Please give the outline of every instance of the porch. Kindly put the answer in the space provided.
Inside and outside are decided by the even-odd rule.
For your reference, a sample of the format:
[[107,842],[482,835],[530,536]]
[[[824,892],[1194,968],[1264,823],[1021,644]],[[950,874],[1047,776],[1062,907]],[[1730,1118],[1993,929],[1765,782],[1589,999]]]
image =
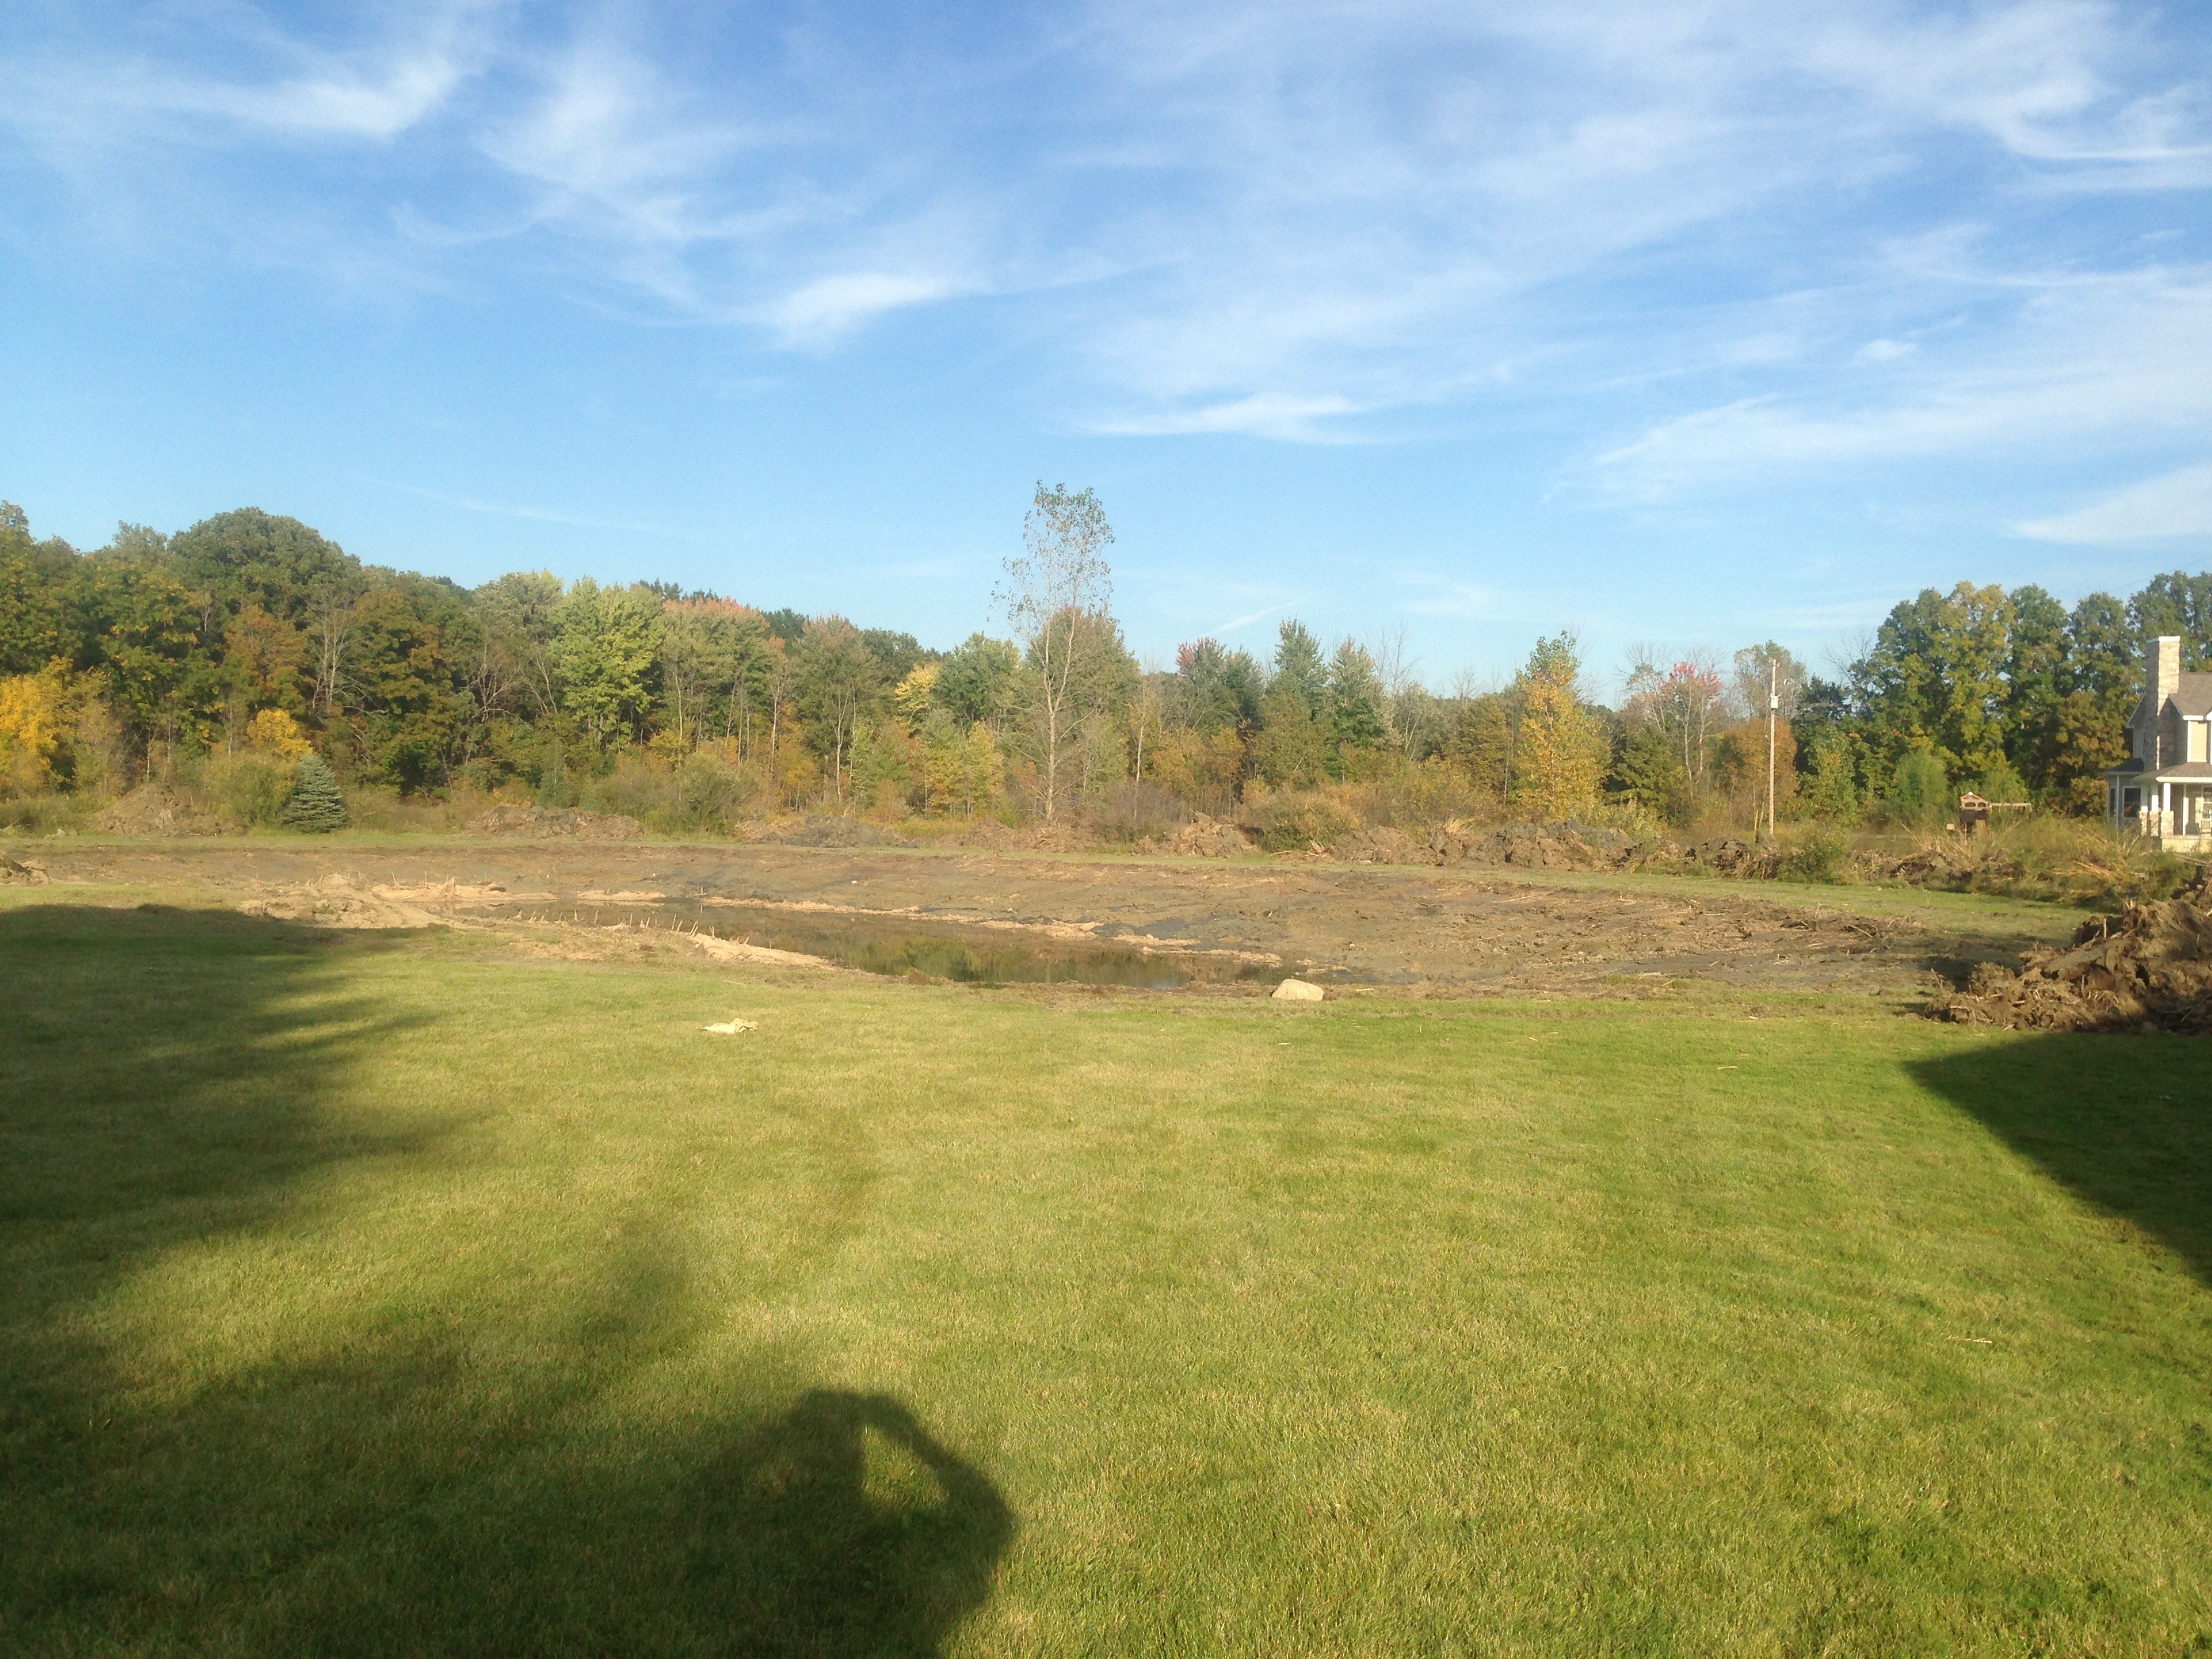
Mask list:
[[2135,781],[2116,778],[2110,782],[2109,819],[2116,829],[2134,829],[2161,850],[2195,852],[2212,851],[2212,786],[2191,779],[2153,776]]

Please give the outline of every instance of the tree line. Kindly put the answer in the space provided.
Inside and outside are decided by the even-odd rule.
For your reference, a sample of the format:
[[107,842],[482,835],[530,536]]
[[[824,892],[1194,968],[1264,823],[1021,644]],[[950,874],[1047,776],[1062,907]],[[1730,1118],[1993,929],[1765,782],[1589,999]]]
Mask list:
[[1327,641],[1287,618],[1266,658],[1205,638],[1182,645],[1172,666],[1139,665],[1112,617],[1109,524],[1094,491],[1039,486],[995,600],[1007,629],[933,650],[908,634],[645,581],[619,586],[519,571],[477,586],[362,563],[306,524],[248,507],[168,535],[128,524],[96,551],[34,538],[21,509],[0,506],[0,790],[114,792],[181,765],[212,769],[243,791],[247,817],[273,812],[272,775],[311,750],[353,787],[633,806],[677,828],[797,808],[902,815],[1097,819],[1239,808],[1333,785],[1415,787],[1437,810],[1553,818],[1625,806],[1677,823],[1748,821],[1765,803],[1769,689],[1777,702],[1775,774],[1781,816],[1909,813],[1956,787],[2071,812],[2101,809],[2100,769],[2122,757],[2147,635],[2180,633],[2192,667],[2212,653],[2212,575],[2161,574],[2126,600],[2099,592],[2068,606],[2039,588],[1959,586],[1899,604],[1851,661],[1823,678],[1771,641],[1721,658],[1644,649],[1625,668],[1617,707],[1593,699],[1572,634],[1540,639],[1510,683],[1431,690],[1392,642]]

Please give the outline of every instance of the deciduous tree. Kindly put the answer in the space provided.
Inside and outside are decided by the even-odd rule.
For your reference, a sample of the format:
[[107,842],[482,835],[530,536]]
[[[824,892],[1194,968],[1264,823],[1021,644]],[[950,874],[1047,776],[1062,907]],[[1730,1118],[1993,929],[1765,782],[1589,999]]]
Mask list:
[[1047,823],[1055,818],[1060,797],[1060,770],[1063,750],[1079,720],[1076,692],[1085,647],[1096,638],[1085,620],[1109,618],[1112,577],[1105,556],[1115,538],[1094,490],[1068,491],[1064,484],[1048,490],[1040,480],[1024,526],[1024,552],[1008,559],[998,599],[1018,636],[1025,642],[1040,724],[1042,752],[1042,801]]

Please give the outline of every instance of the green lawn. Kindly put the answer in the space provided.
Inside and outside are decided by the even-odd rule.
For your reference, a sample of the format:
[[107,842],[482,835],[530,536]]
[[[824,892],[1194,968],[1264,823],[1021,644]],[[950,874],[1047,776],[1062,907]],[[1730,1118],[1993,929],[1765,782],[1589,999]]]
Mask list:
[[[1758,1020],[1729,1006],[1328,1003],[994,994],[823,976],[779,985],[699,969],[522,962],[479,937],[331,935],[209,912],[64,906],[46,889],[0,908],[0,1650],[10,1654],[2173,1654],[2212,1649],[2212,1049],[2181,1039],[2019,1038],[1858,1011]],[[732,1038],[697,1030],[734,1013],[761,1028]]]

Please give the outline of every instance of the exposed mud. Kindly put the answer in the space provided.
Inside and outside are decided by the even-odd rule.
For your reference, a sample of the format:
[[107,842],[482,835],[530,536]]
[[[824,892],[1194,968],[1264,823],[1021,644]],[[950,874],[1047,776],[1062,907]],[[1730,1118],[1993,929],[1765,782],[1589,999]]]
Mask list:
[[714,921],[723,910],[875,927],[1045,951],[1106,951],[1184,965],[1188,978],[1263,991],[1271,970],[1430,995],[1649,995],[1699,983],[1781,993],[1867,994],[1917,1004],[1960,983],[1977,962],[2008,960],[2070,933],[2075,918],[1974,921],[1903,913],[1893,896],[1881,915],[1853,911],[1850,889],[1748,891],[1733,884],[1612,875],[1566,878],[1474,871],[1041,857],[1009,854],[725,845],[431,842],[379,847],[276,840],[40,845],[51,880],[189,888],[242,908],[343,926],[404,926],[511,918],[586,927],[645,923],[745,936]]

